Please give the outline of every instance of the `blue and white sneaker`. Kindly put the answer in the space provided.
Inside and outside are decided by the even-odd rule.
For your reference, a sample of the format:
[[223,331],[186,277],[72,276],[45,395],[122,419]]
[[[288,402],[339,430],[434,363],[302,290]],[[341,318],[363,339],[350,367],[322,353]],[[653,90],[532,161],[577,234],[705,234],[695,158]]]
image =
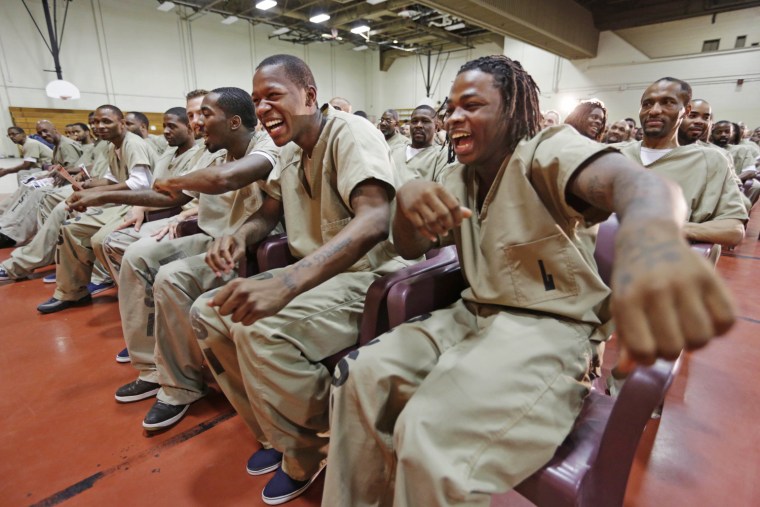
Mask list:
[[42,278],[43,283],[49,284],[53,283],[56,283],[56,273],[52,273]]
[[115,357],[116,362],[121,363],[129,363],[130,361],[130,357],[128,349],[126,347],[118,353]]
[[264,474],[276,470],[281,464],[283,454],[275,449],[273,448],[267,449],[261,448],[254,453],[249,459],[246,466],[247,473],[255,476]]
[[96,284],[91,282],[87,284],[87,288],[91,296],[93,296],[113,288],[115,287],[115,283],[112,281],[107,281],[100,284]]
[[10,276],[4,268],[0,267],[0,281],[6,281],[11,280]]
[[262,494],[262,500],[268,505],[278,505],[289,501],[303,494],[319,475],[325,466],[323,462],[318,471],[310,478],[306,480],[300,481],[293,479],[286,474],[281,467],[277,469],[274,475],[263,489]]

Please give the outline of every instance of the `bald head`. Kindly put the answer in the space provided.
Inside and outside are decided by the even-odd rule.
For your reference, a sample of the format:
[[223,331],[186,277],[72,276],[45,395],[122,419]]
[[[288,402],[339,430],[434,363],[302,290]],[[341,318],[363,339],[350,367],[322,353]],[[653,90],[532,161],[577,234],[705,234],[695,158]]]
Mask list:
[[350,102],[346,99],[341,97],[333,97],[329,102],[332,107],[338,110],[348,113],[352,113],[352,106]]
[[48,120],[41,120],[37,122],[36,127],[37,134],[50,143],[56,146],[60,145],[61,136],[54,125]]

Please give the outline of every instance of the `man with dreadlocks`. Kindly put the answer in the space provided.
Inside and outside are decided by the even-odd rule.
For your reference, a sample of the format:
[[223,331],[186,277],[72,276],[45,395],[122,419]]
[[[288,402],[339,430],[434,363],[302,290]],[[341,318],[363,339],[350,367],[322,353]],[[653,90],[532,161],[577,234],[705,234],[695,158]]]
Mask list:
[[572,428],[588,389],[587,376],[593,336],[609,316],[606,309],[609,292],[597,273],[590,250],[576,232],[615,211],[620,216],[612,299],[618,334],[627,359],[650,364],[658,356],[674,359],[684,347],[696,348],[730,327],[735,316],[726,292],[704,260],[690,250],[681,232],[685,206],[677,186],[629,161],[613,149],[577,135],[569,126],[540,131],[537,86],[518,63],[500,55],[471,60],[460,69],[450,92],[446,126],[460,165],[446,173],[442,184],[420,180],[409,181],[398,192],[393,234],[399,254],[414,258],[444,240],[455,241],[469,287],[454,305],[405,323],[342,361],[333,378],[330,455],[322,505],[339,506],[393,505],[398,506],[488,505],[491,494],[508,491],[547,462]]

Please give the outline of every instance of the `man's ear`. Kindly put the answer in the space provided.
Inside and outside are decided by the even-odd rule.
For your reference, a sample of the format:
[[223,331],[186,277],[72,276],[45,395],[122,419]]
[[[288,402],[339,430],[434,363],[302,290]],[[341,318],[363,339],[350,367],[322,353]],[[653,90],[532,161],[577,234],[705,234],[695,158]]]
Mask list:
[[231,130],[235,130],[239,129],[242,123],[242,121],[239,115],[235,115],[229,119],[229,126]]
[[311,107],[317,103],[317,89],[313,86],[309,86],[306,90],[306,104],[305,102],[306,107]]

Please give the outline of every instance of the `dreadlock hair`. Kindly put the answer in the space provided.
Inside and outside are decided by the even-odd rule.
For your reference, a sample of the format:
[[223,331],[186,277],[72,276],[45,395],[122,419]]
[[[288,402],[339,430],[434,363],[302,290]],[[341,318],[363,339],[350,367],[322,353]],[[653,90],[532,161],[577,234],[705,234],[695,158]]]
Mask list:
[[566,118],[564,123],[571,126],[582,135],[588,138],[583,130],[587,119],[596,108],[603,110],[603,118],[601,127],[595,138],[591,139],[599,143],[604,135],[604,131],[607,121],[607,110],[604,104],[597,99],[585,100],[578,104]]
[[734,122],[731,122],[733,127],[732,131],[732,135],[729,141],[731,144],[736,145],[740,143],[742,138],[742,130],[741,126]]
[[470,70],[478,70],[492,75],[495,87],[500,89],[506,120],[508,124],[508,136],[507,144],[509,151],[513,152],[519,142],[524,138],[531,138],[540,131],[540,125],[541,115],[538,98],[539,89],[533,79],[522,67],[520,63],[502,55],[493,55],[475,59],[464,64],[459,70],[457,75]]

